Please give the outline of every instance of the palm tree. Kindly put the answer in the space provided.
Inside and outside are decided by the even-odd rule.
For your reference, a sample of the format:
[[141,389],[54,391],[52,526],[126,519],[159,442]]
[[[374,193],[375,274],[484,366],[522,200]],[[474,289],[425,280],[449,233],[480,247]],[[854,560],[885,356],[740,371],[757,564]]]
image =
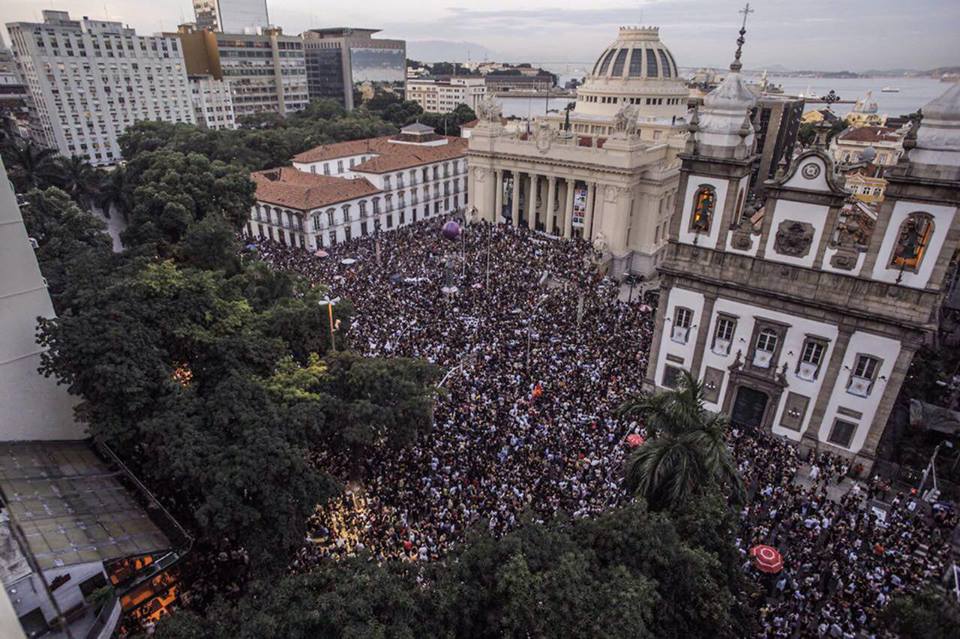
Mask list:
[[629,492],[645,498],[653,510],[678,506],[690,496],[710,485],[720,485],[728,490],[732,499],[739,502],[744,499],[745,491],[730,450],[723,439],[727,423],[726,417],[706,411],[703,404],[702,385],[689,373],[683,372],[676,389],[651,395],[641,394],[625,401],[617,411],[621,417],[642,416],[652,434],[649,440],[638,448],[626,462],[624,484]]
[[106,172],[100,172],[98,190],[94,197],[94,201],[108,219],[111,215],[111,212],[115,209],[121,212],[125,220],[127,214],[125,199],[125,169],[120,165]]
[[5,160],[9,162],[9,175],[20,191],[26,191],[32,188],[45,188],[56,182],[59,172],[56,161],[56,151],[27,142],[28,143],[13,144],[7,147]]
[[81,206],[87,207],[100,188],[101,177],[96,169],[85,160],[77,156],[58,158],[56,163],[59,169],[58,185],[72,197]]

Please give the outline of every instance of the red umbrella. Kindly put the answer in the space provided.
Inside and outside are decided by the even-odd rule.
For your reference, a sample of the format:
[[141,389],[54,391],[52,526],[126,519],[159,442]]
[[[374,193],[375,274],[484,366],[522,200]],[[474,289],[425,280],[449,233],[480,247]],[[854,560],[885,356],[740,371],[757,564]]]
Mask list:
[[635,448],[640,446],[645,442],[644,438],[640,435],[636,433],[632,433],[626,437],[626,441],[627,445],[631,448]]
[[757,545],[752,548],[749,553],[752,558],[757,569],[763,572],[774,574],[780,572],[783,568],[783,560],[782,556],[778,550],[768,545]]
[[321,257],[321,258],[330,256],[329,255],[329,253],[322,249],[319,249],[315,251],[314,255],[317,257]]

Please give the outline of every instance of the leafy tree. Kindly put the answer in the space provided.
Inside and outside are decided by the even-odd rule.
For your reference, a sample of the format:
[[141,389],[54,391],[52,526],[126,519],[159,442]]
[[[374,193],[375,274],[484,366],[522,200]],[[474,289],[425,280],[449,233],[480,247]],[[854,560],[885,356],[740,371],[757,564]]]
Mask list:
[[222,269],[229,272],[237,272],[240,268],[238,255],[240,247],[234,228],[224,219],[218,211],[213,211],[200,220],[190,224],[178,248],[178,255],[182,263],[206,270]]
[[622,416],[641,415],[654,434],[649,441],[636,449],[626,463],[625,484],[628,491],[645,498],[652,508],[658,509],[677,506],[704,487],[714,483],[727,487],[735,499],[742,500],[744,495],[743,485],[731,453],[724,440],[726,420],[723,416],[707,412],[703,404],[702,385],[691,375],[684,371],[677,388],[652,395],[641,395],[628,400],[618,409]]
[[112,258],[112,241],[102,221],[79,208],[66,193],[54,186],[43,191],[35,190],[28,192],[26,203],[21,209],[28,234],[39,243],[36,255],[47,283],[49,292],[58,313],[64,313],[72,304],[72,289],[97,280]]
[[134,189],[130,198],[135,204],[131,214],[130,223],[123,235],[124,242],[129,245],[154,244],[162,256],[171,254],[173,245],[181,241],[192,224],[203,219],[209,214],[215,214],[222,218],[233,231],[238,231],[246,220],[254,203],[255,186],[243,168],[218,161],[212,162],[202,155],[195,153],[186,154],[161,150],[138,155],[127,167],[128,189]]
[[904,639],[954,639],[957,635],[957,630],[960,626],[960,617],[955,606],[948,602],[940,591],[932,587],[916,593],[896,596],[884,610],[881,616],[888,629]]
[[[723,568],[729,561],[685,534],[666,513],[649,513],[641,502],[594,518],[571,521],[562,517],[543,523],[525,520],[518,529],[497,540],[479,526],[466,543],[444,559],[418,568],[406,562],[372,562],[362,556],[341,562],[320,562],[305,574],[252,584],[248,594],[236,603],[222,603],[207,611],[206,617],[190,615],[161,622],[157,634],[162,639],[193,639],[202,626],[215,638],[400,637],[468,637],[479,639],[508,637],[609,638],[663,637],[670,638],[707,637],[730,638],[750,635],[752,630],[743,620],[732,596],[742,577],[735,569],[731,579]],[[720,554],[737,557],[732,543],[724,546]],[[720,511],[706,508],[700,515],[709,520]],[[720,528],[725,524],[707,520],[703,529]]]

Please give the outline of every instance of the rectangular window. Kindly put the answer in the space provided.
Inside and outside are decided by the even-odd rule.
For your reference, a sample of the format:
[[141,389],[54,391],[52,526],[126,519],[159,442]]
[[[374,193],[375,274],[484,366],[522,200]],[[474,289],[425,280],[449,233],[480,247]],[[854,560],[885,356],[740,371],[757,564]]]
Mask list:
[[824,354],[826,350],[826,343],[822,340],[814,338],[807,338],[803,345],[800,358],[798,362],[797,375],[802,379],[809,381],[814,381],[818,377]]
[[679,382],[682,369],[669,365],[665,365],[662,380],[662,386],[669,388],[676,388]]
[[828,442],[844,447],[849,447],[854,433],[856,430],[857,424],[843,420],[837,419],[834,423],[828,438]]
[[869,355],[858,354],[849,380],[847,389],[849,393],[862,397],[866,397],[870,395],[880,367],[880,359]]
[[754,366],[761,368],[769,368],[778,345],[779,338],[776,332],[768,327],[760,331],[757,337],[754,354],[753,361]]
[[676,307],[674,317],[674,321],[671,339],[675,342],[683,344],[687,343],[689,337],[690,327],[692,323],[693,312],[689,309],[682,307]]
[[729,354],[736,325],[736,320],[732,318],[722,316],[717,319],[712,350],[717,353],[725,355]]

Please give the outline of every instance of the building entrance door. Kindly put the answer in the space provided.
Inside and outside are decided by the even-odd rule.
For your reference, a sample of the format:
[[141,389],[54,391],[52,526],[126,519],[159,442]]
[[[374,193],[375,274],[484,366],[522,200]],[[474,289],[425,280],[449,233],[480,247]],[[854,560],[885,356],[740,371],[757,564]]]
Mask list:
[[742,386],[738,389],[731,416],[731,422],[737,426],[758,428],[762,426],[762,422],[766,406],[769,398],[765,393],[749,387]]

